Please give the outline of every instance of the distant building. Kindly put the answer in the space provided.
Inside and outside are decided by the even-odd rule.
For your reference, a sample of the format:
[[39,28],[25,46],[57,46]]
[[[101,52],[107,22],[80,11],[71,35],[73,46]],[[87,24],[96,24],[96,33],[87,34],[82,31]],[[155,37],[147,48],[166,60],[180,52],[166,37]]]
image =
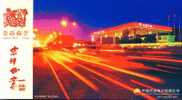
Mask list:
[[54,40],[48,43],[49,48],[53,48],[57,49],[64,48],[72,48],[73,43],[75,42],[75,38],[73,36],[67,35],[58,35]]
[[74,48],[80,48],[84,47],[91,48],[96,48],[95,42],[94,44],[93,42],[86,40],[76,40],[73,45]]
[[96,42],[98,44],[111,44],[128,43],[140,43],[144,42],[145,43],[150,42],[148,43],[155,42],[174,42],[175,40],[175,36],[172,31],[172,28],[170,27],[158,25],[153,24],[149,24],[138,22],[129,22],[131,23],[124,24],[117,26],[109,28],[104,29],[96,32],[91,33],[91,40],[92,42]]

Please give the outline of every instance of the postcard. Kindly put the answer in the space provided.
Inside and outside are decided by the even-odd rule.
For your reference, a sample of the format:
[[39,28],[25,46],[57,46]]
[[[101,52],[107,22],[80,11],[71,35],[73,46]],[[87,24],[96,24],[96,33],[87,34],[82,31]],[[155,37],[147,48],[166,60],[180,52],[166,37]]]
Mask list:
[[52,100],[56,99],[61,100],[182,100],[182,24],[182,1],[178,0],[129,0],[125,1],[121,0],[0,0],[0,56],[0,99],[23,99]]

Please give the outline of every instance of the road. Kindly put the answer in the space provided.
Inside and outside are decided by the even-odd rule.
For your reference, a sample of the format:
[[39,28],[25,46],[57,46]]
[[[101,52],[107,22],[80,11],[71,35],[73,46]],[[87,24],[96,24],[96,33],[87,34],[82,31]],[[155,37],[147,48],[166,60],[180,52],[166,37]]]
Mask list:
[[[84,48],[77,50],[48,50],[44,51],[34,52],[34,98],[48,98],[55,99],[53,98],[70,99],[105,99],[136,100],[140,100],[147,99],[152,100],[159,99],[159,96],[163,93],[159,93],[156,95],[150,95],[144,92],[141,92],[141,89],[181,89],[182,83],[181,79],[182,71],[182,54],[181,52],[182,48],[176,48],[154,49],[120,49],[116,50],[102,49],[89,49]],[[181,95],[173,96],[173,99],[179,100],[181,99]],[[139,94],[134,94],[134,90],[140,89]],[[180,90],[179,94],[182,92]]]

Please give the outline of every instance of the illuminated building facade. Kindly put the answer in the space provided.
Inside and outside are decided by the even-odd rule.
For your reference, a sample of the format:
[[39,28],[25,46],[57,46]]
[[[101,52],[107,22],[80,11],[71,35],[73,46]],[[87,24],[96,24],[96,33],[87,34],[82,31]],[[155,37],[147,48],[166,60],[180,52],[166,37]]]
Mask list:
[[138,22],[129,22],[131,23],[124,24],[117,26],[109,28],[103,29],[103,30],[91,33],[91,41],[94,42],[101,44],[114,44],[131,43],[155,43],[155,42],[159,43],[174,42],[175,40],[175,35],[173,35],[172,28],[170,27],[158,25],[153,24],[149,24]]

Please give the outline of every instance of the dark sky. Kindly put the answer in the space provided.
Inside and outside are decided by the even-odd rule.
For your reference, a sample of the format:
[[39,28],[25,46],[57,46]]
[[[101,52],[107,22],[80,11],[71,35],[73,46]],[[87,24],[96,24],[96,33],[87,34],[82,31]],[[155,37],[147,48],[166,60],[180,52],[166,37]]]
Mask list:
[[34,0],[34,5],[35,19],[51,18],[53,19],[58,18],[64,15],[68,15],[74,19],[75,20],[81,23],[86,24],[91,27],[108,27],[113,26],[132,21],[137,21],[153,23],[167,25],[168,21],[168,15],[174,15],[174,12],[175,13],[177,17],[182,17],[182,0]]
[[[179,19],[182,19],[182,0],[34,0],[34,27],[44,31],[44,32],[41,33],[47,33],[53,30],[60,31],[66,34],[71,35],[79,39],[89,39],[90,37],[90,33],[96,31],[106,28],[126,23],[135,21],[155,24],[168,25],[168,16],[174,17],[173,20],[176,20],[176,22],[179,22]],[[69,20],[70,22],[70,19],[77,22],[79,26],[79,28],[75,28],[70,30],[69,28],[62,28],[59,23],[61,19],[66,16]]]

